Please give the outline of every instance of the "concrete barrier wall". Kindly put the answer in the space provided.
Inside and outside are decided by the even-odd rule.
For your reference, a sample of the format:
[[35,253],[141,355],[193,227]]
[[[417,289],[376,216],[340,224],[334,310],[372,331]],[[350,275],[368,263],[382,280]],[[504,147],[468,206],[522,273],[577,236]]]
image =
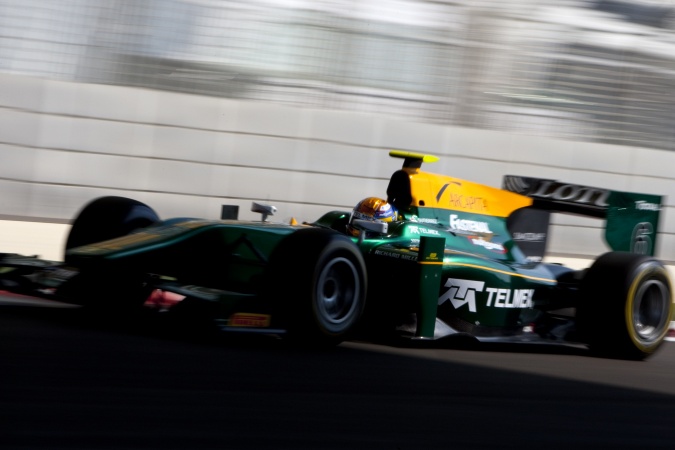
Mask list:
[[[0,251],[16,247],[17,238],[1,224],[18,220],[65,224],[90,200],[101,195],[124,195],[150,204],[162,217],[181,216],[218,218],[222,204],[240,205],[240,219],[256,218],[249,210],[251,201],[271,202],[279,208],[276,220],[312,220],[330,209],[350,209],[361,197],[384,194],[390,174],[402,163],[386,155],[393,148],[441,155],[441,161],[428,169],[499,187],[504,173],[542,177],[607,188],[668,195],[662,217],[658,256],[669,261],[675,260],[675,220],[672,201],[675,153],[634,147],[593,144],[474,129],[408,122],[383,116],[325,110],[309,110],[274,104],[232,100],[125,87],[71,83],[0,74],[0,220]],[[555,215],[548,249],[555,254],[573,257],[594,256],[606,250],[601,237],[602,223],[597,220]]]

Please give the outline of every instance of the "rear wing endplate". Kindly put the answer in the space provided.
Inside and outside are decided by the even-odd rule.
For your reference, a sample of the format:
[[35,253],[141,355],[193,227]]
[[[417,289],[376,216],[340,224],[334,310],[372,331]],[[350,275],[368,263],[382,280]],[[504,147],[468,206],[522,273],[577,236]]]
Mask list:
[[605,239],[609,247],[615,251],[624,251],[654,256],[659,219],[663,196],[657,195],[616,191],[606,189],[560,182],[555,180],[507,175],[503,178],[503,189],[532,198],[533,202],[532,206],[515,211],[508,219],[507,224],[514,239],[530,260],[541,260],[545,254],[550,212],[556,212],[581,215],[605,220]]

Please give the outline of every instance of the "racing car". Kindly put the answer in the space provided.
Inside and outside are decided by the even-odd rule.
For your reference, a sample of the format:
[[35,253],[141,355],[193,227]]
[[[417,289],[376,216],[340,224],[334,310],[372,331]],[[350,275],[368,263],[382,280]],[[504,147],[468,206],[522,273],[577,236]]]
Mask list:
[[[466,336],[481,342],[521,342],[587,346],[594,354],[627,359],[643,359],[654,353],[666,336],[673,311],[671,280],[663,263],[653,257],[662,197],[607,190],[536,178],[505,176],[503,189],[424,171],[421,165],[439,160],[436,156],[392,150],[390,156],[403,159],[402,168],[392,174],[383,202],[394,213],[385,220],[357,211],[329,211],[312,223],[288,224],[267,220],[277,210],[269,205],[254,204],[252,209],[263,216],[259,221],[174,218],[162,221],[150,206],[124,197],[104,197],[93,200],[77,214],[69,234],[63,263],[15,254],[0,254],[0,289],[81,305],[118,317],[145,305],[158,292],[171,294],[173,301],[161,303],[166,313],[200,316],[224,331],[265,333],[315,345],[333,345],[356,336],[364,337],[392,336],[421,342]],[[529,246],[527,236],[545,237],[551,212],[580,214],[605,220],[606,240],[612,250],[598,257],[589,268],[578,270],[542,261],[545,245]]]

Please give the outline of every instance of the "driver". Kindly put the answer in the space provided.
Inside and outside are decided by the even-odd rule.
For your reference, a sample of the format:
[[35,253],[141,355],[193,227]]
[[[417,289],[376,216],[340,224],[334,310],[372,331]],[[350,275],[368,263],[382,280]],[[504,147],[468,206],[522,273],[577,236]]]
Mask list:
[[371,221],[388,222],[399,220],[397,210],[385,200],[377,197],[369,197],[360,201],[354,208],[351,214],[347,228],[347,233],[353,236],[359,236],[359,230],[352,226],[352,221],[355,219],[359,219]]

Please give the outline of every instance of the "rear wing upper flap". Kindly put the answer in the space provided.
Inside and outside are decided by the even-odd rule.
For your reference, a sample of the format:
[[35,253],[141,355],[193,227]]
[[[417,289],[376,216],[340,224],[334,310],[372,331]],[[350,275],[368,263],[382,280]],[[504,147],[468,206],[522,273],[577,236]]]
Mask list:
[[539,261],[545,254],[550,212],[556,212],[581,215],[605,220],[605,239],[610,248],[615,251],[625,251],[654,256],[660,213],[664,197],[659,195],[625,192],[560,182],[556,180],[509,175],[505,175],[503,181],[503,189],[533,198],[533,206],[515,211],[507,222],[510,232],[528,258]]

